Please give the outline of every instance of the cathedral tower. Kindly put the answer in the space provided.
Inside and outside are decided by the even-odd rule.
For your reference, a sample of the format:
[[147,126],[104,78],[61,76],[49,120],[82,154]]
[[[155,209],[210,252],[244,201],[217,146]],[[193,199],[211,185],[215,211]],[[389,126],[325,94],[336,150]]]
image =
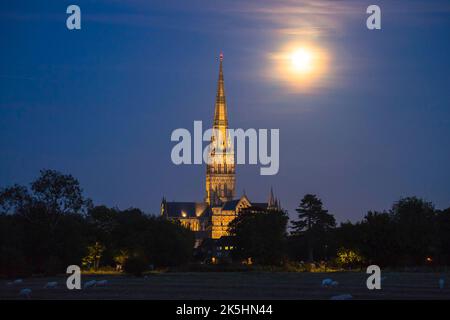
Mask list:
[[222,202],[229,201],[233,199],[235,195],[235,173],[234,150],[229,136],[227,132],[228,126],[227,109],[225,96],[223,70],[223,53],[220,54],[219,75],[217,89],[213,127],[213,133],[211,139],[211,143],[209,147],[209,161],[207,165],[206,178],[206,192],[205,201],[212,206],[218,205]]

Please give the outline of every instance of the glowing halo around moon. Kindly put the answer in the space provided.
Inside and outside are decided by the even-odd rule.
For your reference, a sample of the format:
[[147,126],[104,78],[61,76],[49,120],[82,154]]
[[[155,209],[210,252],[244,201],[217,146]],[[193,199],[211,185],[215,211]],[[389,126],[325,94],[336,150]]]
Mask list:
[[329,64],[330,57],[326,50],[316,45],[309,43],[292,43],[283,47],[280,51],[269,54],[269,58],[271,62],[271,67],[268,75],[283,86],[290,90],[298,92],[309,92],[322,85],[325,79],[327,74],[330,71]]

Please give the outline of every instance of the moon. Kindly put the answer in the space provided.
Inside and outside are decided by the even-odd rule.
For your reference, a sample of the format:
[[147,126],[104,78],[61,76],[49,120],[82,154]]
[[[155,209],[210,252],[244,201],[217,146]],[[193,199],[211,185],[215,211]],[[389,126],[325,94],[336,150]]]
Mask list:
[[310,92],[323,87],[326,81],[331,78],[330,74],[331,62],[331,54],[327,47],[322,43],[305,42],[301,43],[297,42],[293,43],[291,42],[280,47],[279,50],[269,53],[268,56],[271,62],[270,66],[267,70],[268,77],[276,82],[276,83],[292,92]]
[[302,73],[309,72],[312,70],[312,60],[311,51],[310,53],[307,49],[301,48],[296,50],[291,54],[291,60],[292,66],[295,71],[302,72]]

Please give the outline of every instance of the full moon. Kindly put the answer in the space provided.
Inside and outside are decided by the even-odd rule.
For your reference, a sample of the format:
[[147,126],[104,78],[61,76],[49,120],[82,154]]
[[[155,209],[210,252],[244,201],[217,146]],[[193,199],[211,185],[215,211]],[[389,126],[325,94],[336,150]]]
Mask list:
[[295,50],[291,55],[291,60],[292,66],[296,71],[301,72],[307,72],[311,71],[312,67],[312,57],[310,52],[303,48],[302,48]]
[[274,80],[287,89],[292,92],[311,92],[316,89],[322,88],[327,80],[330,79],[331,56],[329,49],[322,44],[310,42],[291,42],[285,44],[276,51],[268,53],[268,56],[271,62],[271,67],[266,70],[268,77]]

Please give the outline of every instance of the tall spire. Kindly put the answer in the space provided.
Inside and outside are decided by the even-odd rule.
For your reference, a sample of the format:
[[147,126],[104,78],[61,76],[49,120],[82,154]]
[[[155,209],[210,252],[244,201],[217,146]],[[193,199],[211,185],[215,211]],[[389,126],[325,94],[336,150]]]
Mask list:
[[223,54],[221,51],[219,58],[220,62],[219,71],[219,77],[218,81],[216,98],[215,107],[214,124],[214,128],[218,128],[220,126],[228,127],[227,110],[226,104],[224,84],[223,67]]
[[235,175],[234,152],[229,134],[227,130],[228,126],[227,110],[225,97],[223,67],[223,54],[221,53],[219,59],[219,76],[216,95],[213,128],[214,129],[211,136],[211,143],[209,147],[209,162],[206,169],[206,191],[205,202],[212,204],[213,200],[214,194],[219,198],[221,202],[229,201],[233,199],[235,195]]

